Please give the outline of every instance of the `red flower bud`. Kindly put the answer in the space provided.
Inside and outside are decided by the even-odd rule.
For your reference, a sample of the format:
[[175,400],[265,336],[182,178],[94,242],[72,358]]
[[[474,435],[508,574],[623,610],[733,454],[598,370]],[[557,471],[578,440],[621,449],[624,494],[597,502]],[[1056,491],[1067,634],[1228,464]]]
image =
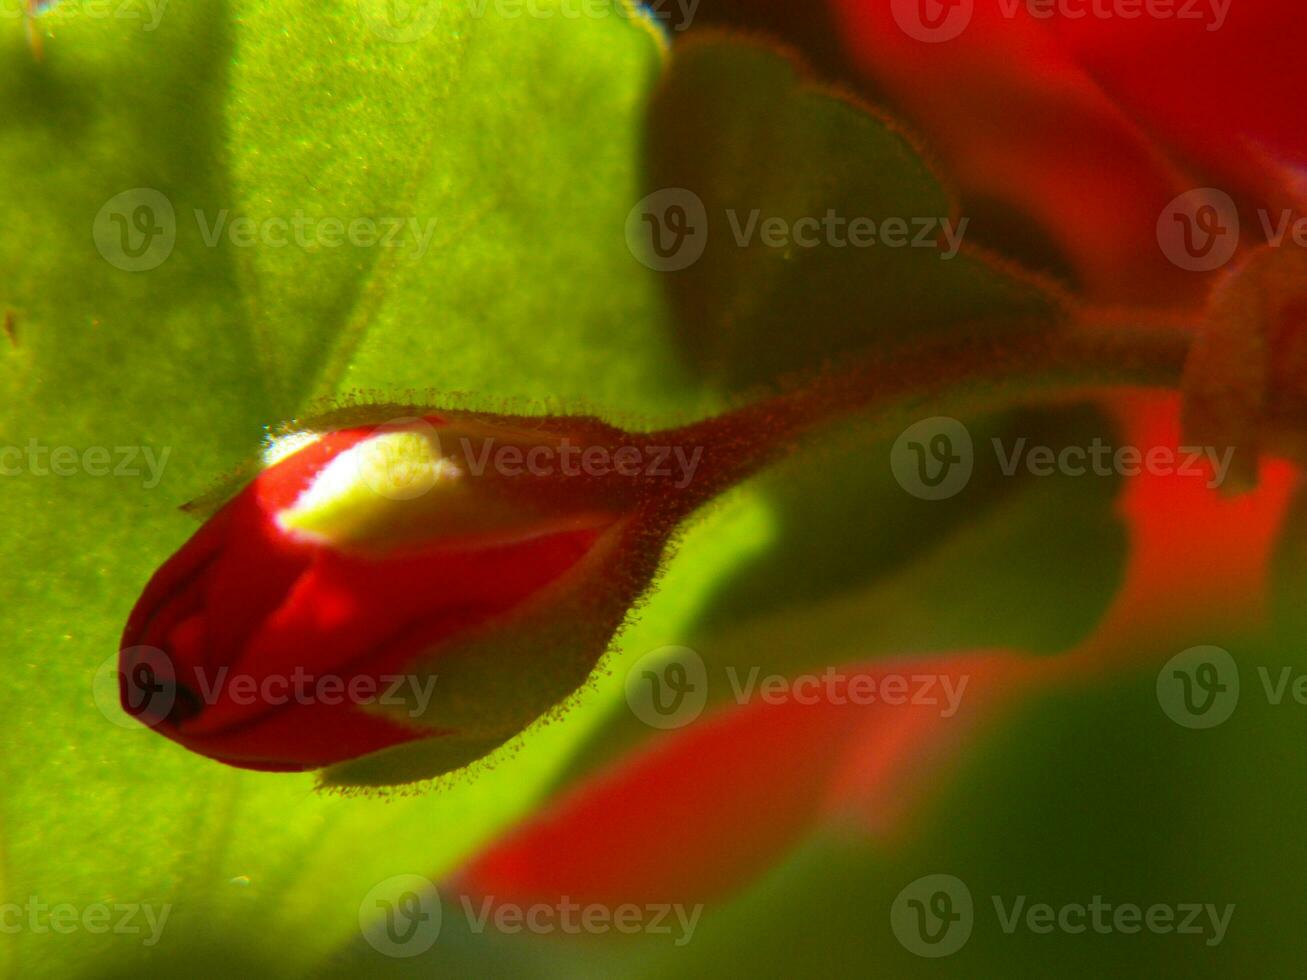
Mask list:
[[[153,577],[128,620],[119,661],[123,708],[192,751],[243,768],[283,771],[329,768],[323,779],[337,785],[385,785],[425,779],[464,767],[509,740],[580,689],[657,571],[667,541],[683,519],[704,503],[799,445],[807,433],[858,412],[919,400],[921,392],[985,377],[1022,378],[1075,363],[1096,371],[1117,352],[1110,344],[1046,338],[1015,329],[1004,336],[961,337],[888,362],[880,355],[726,414],[673,430],[633,435],[594,419],[432,414],[377,426],[360,417],[398,413],[395,405],[341,411],[270,445],[262,472],[229,501]],[[1174,343],[1151,355],[1171,363]]]
[[582,685],[630,608],[653,578],[667,537],[683,515],[713,492],[713,480],[687,493],[703,450],[677,446],[662,456],[657,435],[633,436],[589,418],[556,420],[445,414],[374,426],[356,424],[286,437],[269,445],[266,468],[225,505],[154,575],[127,621],[119,665],[123,708],[186,748],[236,767],[276,771],[315,770],[386,752],[379,770],[345,766],[326,775],[334,782],[397,782],[425,778],[465,765],[506,741]]

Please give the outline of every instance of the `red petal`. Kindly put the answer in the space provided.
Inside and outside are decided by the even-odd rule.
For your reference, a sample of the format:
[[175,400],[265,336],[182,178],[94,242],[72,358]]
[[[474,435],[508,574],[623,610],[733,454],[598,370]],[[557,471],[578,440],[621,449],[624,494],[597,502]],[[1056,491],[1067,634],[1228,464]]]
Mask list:
[[[1275,460],[1264,462],[1258,490],[1231,498],[1209,487],[1209,472],[1199,476],[1145,474],[1128,480],[1120,505],[1132,539],[1124,583],[1102,625],[1081,652],[1086,659],[1103,659],[1108,648],[1122,655],[1137,656],[1140,642],[1161,642],[1160,651],[1179,652],[1192,643],[1207,642],[1233,630],[1257,627],[1265,617],[1269,568],[1275,543],[1300,476],[1292,465]],[[1140,396],[1122,401],[1117,407],[1124,420],[1124,444],[1146,449],[1157,446],[1178,449],[1182,444],[1177,396]]]
[[[316,768],[430,734],[431,730],[391,723],[333,695],[330,704],[320,699],[313,686],[328,678],[342,685],[363,677],[383,682],[373,693],[383,693],[387,679],[405,673],[415,657],[456,631],[468,629],[517,604],[560,577],[589,551],[599,532],[590,530],[546,536],[475,552],[372,561],[322,551],[293,588],[282,607],[262,625],[239,657],[223,665],[231,670],[225,678],[211,668],[203,681],[212,688],[225,681],[200,715],[164,733],[197,752],[229,762],[257,762],[275,768]],[[261,696],[252,700],[234,682],[238,676],[264,683],[275,679],[274,704]],[[287,686],[301,677],[311,695],[286,699]]]
[[903,801],[892,798],[907,772],[920,768],[925,752],[956,742],[970,727],[980,704],[992,706],[1000,695],[1015,690],[1019,677],[1043,674],[1038,661],[978,656],[953,659],[846,667],[845,675],[928,674],[970,677],[975,703],[963,696],[964,710],[944,719],[938,706],[752,703],[722,709],[703,722],[661,738],[566,794],[544,813],[494,845],[467,868],[456,884],[470,892],[516,903],[557,902],[564,897],[585,903],[698,901],[728,893],[767,868],[826,816],[851,810],[884,816]]
[[996,199],[1031,216],[1073,262],[1088,292],[1103,300],[1146,302],[1196,297],[1202,279],[1172,266],[1158,248],[1155,223],[1167,204],[1189,185],[1067,52],[1056,34],[1024,14],[1009,19],[995,0],[976,1],[969,25],[954,39],[934,44],[915,39],[898,26],[889,0],[834,0],[844,22],[849,47],[860,68],[882,85],[905,112],[968,195]]
[[1201,160],[1220,160],[1237,168],[1247,157],[1248,144],[1259,146],[1293,164],[1307,166],[1307,129],[1302,120],[1302,93],[1307,87],[1307,63],[1302,56],[1307,44],[1307,23],[1297,0],[1261,0],[1229,3],[1223,22],[1209,0],[1202,0],[1189,9],[1205,16],[1163,19],[1144,17],[1135,20],[1095,17],[1052,21],[1064,43],[1112,96],[1148,125],[1169,135]]

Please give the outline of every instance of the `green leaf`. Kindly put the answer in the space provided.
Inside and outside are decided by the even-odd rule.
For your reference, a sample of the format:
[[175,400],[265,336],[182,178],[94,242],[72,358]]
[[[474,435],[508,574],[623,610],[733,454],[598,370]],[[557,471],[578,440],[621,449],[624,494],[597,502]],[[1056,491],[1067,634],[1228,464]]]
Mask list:
[[[911,139],[883,115],[804,76],[800,67],[765,46],[709,34],[681,44],[651,107],[646,153],[648,172],[643,234],[649,243],[651,264],[663,268],[677,314],[675,328],[688,361],[701,373],[732,388],[756,384],[867,347],[888,351],[928,332],[983,322],[998,330],[1004,320],[1052,317],[1060,300],[1047,286],[966,246],[968,221]],[[680,241],[681,246],[670,258],[657,255],[657,245],[669,251]]]
[[[17,19],[0,19],[0,102],[5,106],[0,154],[1,312],[12,315],[14,344],[0,337],[0,443],[18,474],[5,477],[3,659],[0,705],[8,749],[0,763],[0,902],[171,905],[161,942],[80,929],[70,936],[27,930],[0,942],[0,976],[127,974],[146,962],[161,974],[300,973],[358,932],[359,904],[373,885],[394,873],[437,875],[532,804],[612,692],[583,691],[576,708],[480,773],[410,799],[345,798],[315,793],[311,776],[263,775],[220,767],[136,726],[92,697],[97,670],[114,656],[125,616],[148,575],[195,527],[176,507],[251,456],[268,427],[301,413],[312,400],[370,388],[395,399],[462,391],[479,404],[555,402],[657,420],[684,413],[699,396],[670,351],[657,281],[631,259],[622,228],[637,186],[635,164],[644,97],[664,58],[659,40],[621,3],[597,18],[505,17],[464,5],[430,5],[409,25],[385,22],[386,4],[294,0],[171,4],[155,27],[70,1],[39,17],[45,57],[35,59]],[[653,601],[627,642],[643,644],[689,618],[734,543],[691,537],[680,589]],[[360,220],[386,233],[393,218],[435,230],[425,246],[407,229],[397,243],[329,244]],[[49,459],[29,466],[28,448],[71,447],[70,476],[48,473]],[[95,475],[84,452],[97,446],[137,475]],[[161,473],[148,470],[139,447],[148,447]],[[136,447],[125,463],[114,447]]]

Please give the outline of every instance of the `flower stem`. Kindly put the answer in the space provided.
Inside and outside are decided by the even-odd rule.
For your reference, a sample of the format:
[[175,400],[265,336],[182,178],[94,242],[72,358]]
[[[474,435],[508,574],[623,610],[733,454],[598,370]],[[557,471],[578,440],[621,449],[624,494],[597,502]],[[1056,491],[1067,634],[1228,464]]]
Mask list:
[[874,418],[874,433],[888,436],[921,416],[992,411],[1054,397],[1080,389],[1121,387],[1178,388],[1193,336],[1193,326],[1168,318],[1123,319],[1113,314],[1083,315],[1071,323],[1051,329],[1046,322],[1004,323],[942,334],[909,347],[874,353],[849,365],[829,367],[816,375],[786,383],[780,393],[688,426],[651,434],[648,441],[680,446],[704,447],[704,464],[686,503],[692,509],[800,447],[809,434],[854,417]]

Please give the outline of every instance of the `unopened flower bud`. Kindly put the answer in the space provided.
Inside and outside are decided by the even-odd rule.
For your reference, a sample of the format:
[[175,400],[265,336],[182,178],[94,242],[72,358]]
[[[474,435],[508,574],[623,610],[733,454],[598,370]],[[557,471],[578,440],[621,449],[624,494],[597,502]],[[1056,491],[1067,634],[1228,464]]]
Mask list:
[[[289,436],[270,444],[262,471],[213,515],[151,579],[127,621],[120,664],[124,708],[182,746],[230,765],[259,770],[294,771],[339,766],[326,777],[335,782],[399,782],[432,776],[465,765],[512,737],[582,685],[631,607],[653,578],[667,537],[692,503],[683,481],[651,472],[649,442],[588,418],[555,420],[449,414],[409,418],[379,426],[353,424]],[[139,688],[155,682],[168,696],[151,704]],[[382,758],[374,775],[365,760]]]

